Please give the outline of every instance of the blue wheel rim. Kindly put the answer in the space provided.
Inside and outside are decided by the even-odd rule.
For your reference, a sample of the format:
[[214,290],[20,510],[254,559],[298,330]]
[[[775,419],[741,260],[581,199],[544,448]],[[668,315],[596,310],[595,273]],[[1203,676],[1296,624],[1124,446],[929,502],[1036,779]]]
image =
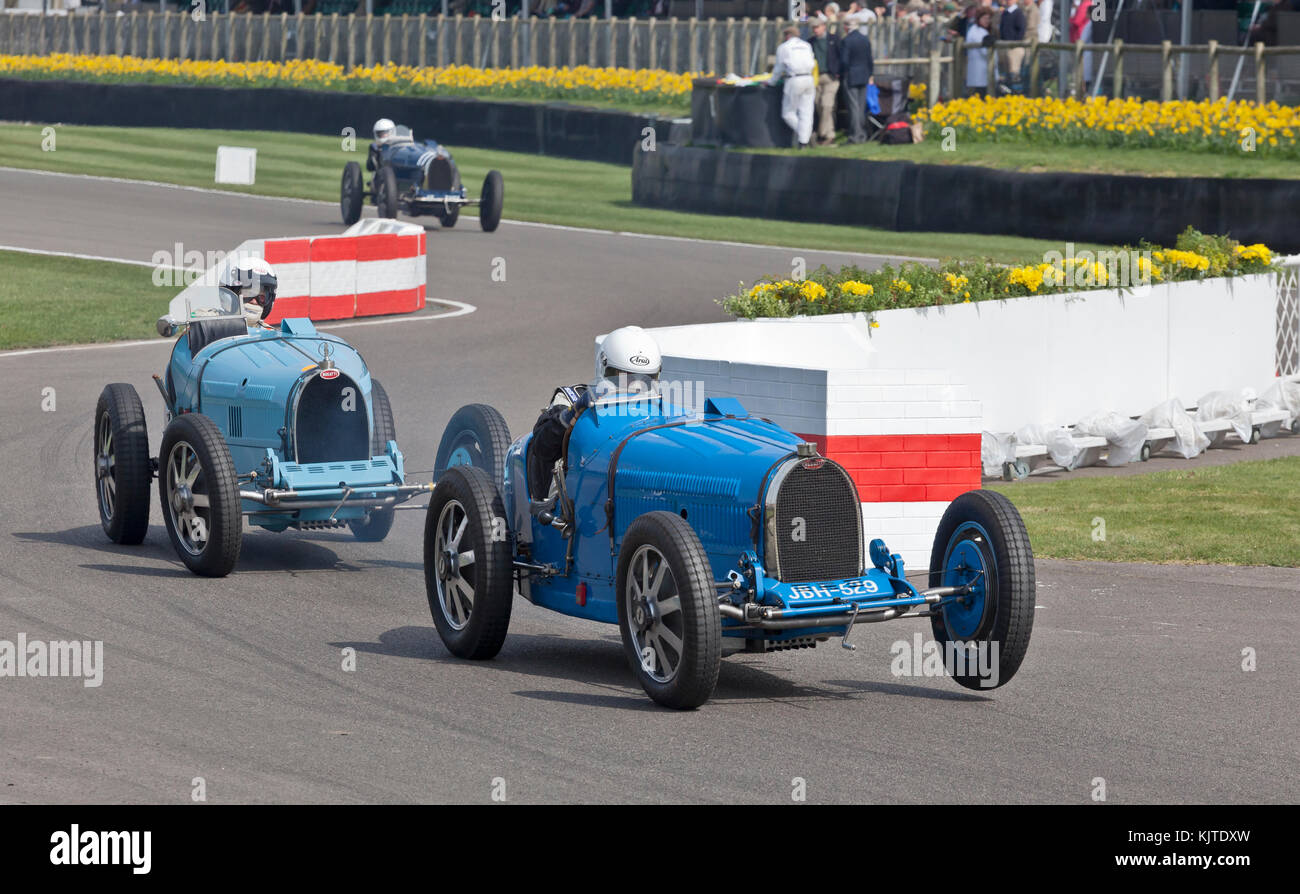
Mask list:
[[954,532],[949,541],[943,567],[943,585],[948,586],[961,586],[972,583],[971,593],[945,605],[943,612],[945,625],[951,638],[965,641],[975,636],[983,622],[987,606],[990,580],[996,581],[996,566],[991,541],[986,530],[976,522],[963,522]]
[[473,465],[473,458],[467,447],[461,446],[455,449],[451,454],[448,461],[448,468],[463,465]]

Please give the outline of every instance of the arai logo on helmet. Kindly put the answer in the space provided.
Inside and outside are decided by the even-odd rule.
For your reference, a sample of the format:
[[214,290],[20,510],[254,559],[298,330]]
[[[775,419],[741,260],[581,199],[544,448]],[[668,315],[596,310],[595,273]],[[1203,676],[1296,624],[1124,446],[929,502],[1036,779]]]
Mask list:
[[629,358],[629,363],[639,366],[649,366],[651,361],[648,358],[641,354],[636,354]]

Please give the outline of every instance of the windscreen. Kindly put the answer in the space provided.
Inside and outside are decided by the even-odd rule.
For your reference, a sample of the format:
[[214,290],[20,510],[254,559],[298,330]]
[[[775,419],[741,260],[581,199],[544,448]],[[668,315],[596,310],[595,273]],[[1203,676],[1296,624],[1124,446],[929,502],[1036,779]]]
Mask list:
[[220,286],[201,286],[191,290],[185,301],[185,320],[177,322],[187,322],[197,319],[205,319],[223,317],[243,317],[243,311],[239,297],[234,291]]

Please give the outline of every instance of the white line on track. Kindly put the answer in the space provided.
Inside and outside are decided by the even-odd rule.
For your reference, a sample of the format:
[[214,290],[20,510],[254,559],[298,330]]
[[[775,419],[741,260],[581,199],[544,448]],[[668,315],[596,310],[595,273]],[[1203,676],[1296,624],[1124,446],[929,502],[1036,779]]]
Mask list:
[[[148,261],[132,260],[65,251],[36,249],[22,246],[8,245],[0,245],[0,251],[8,251],[47,256],[62,257],[84,260],[99,261],[154,268],[183,271],[187,268],[174,266],[158,265]],[[201,275],[204,271],[196,271]]]
[[[734,247],[756,250],[819,252],[823,254],[878,259],[928,262],[934,258],[819,248],[810,246],[801,247],[721,240],[711,240],[691,237],[598,229],[503,218],[503,223],[520,226],[588,234]],[[212,188],[172,184],[156,181],[64,172],[55,172],[5,166],[0,166],[0,172],[17,172],[40,175],[105,181],[235,197],[337,207],[337,202],[264,195]]]

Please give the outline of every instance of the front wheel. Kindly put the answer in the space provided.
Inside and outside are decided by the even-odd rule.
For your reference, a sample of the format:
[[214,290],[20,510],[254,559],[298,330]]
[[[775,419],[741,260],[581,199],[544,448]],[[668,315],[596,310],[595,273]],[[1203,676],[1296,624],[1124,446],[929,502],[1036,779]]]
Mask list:
[[203,414],[189,413],[174,418],[165,429],[159,456],[159,489],[164,521],[172,544],[181,560],[195,574],[208,577],[225,577],[235,568],[242,545],[242,518],[238,480],[228,447],[221,432],[213,420]]
[[105,386],[99,398],[95,413],[95,478],[101,524],[109,539],[120,544],[135,545],[142,542],[148,530],[150,489],[152,477],[145,416],[141,401],[135,389],[130,384],[116,383]]
[[505,510],[497,487],[483,470],[469,466],[453,467],[439,480],[428,507],[424,535],[424,568],[427,598],[437,631],[449,651],[458,657],[479,660],[492,658],[500,651],[508,630],[513,598],[512,556],[509,540],[504,529]]
[[485,178],[480,196],[479,220],[482,230],[486,232],[492,232],[496,230],[500,222],[503,209],[504,186],[502,176],[499,171],[490,170]]
[[[390,402],[385,390],[377,379],[372,378],[371,402],[374,424],[370,447],[372,457],[386,455],[388,441],[396,439],[395,422]],[[379,542],[384,540],[390,531],[395,519],[395,508],[372,509],[364,518],[348,520],[348,525],[356,539],[363,542]]]
[[445,228],[453,228],[457,223],[460,211],[460,205],[451,205],[436,214],[441,226]]
[[652,511],[637,518],[629,528],[620,551],[617,579],[619,625],[628,662],[646,693],[658,704],[677,709],[694,709],[709,699],[716,685],[721,661],[721,622],[709,560],[696,533],[680,515],[665,511]]
[[1027,650],[1034,617],[1035,575],[1033,553],[1022,518],[1010,500],[997,492],[978,490],[961,494],[945,511],[935,536],[930,565],[930,586],[971,586],[967,594],[941,606],[931,618],[935,641],[944,647],[945,667],[961,686],[982,691],[1006,684],[1018,670]]
[[343,223],[348,226],[356,223],[361,217],[364,189],[360,165],[356,162],[348,162],[343,171],[340,193],[340,206]]

